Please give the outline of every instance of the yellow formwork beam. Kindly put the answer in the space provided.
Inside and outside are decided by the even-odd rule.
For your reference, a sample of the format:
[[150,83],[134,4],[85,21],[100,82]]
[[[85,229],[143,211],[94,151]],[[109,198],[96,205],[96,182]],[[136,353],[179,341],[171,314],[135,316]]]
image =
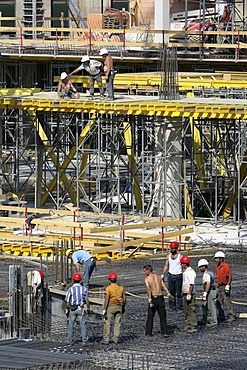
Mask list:
[[133,148],[132,137],[131,128],[130,124],[127,122],[123,122],[124,132],[125,141],[126,145],[126,149],[128,157],[129,164],[134,182],[133,187],[136,206],[137,211],[141,211],[142,209],[142,199],[138,174],[135,156],[134,157]]
[[[157,99],[148,100],[147,97],[142,97],[134,101],[126,97],[124,101],[111,101],[113,102],[95,101],[70,100],[64,101],[51,99],[46,101],[43,105],[44,99],[38,97],[23,97],[19,99],[11,98],[0,98],[0,109],[14,109],[27,110],[31,111],[30,107],[32,107],[32,111],[39,110],[44,111],[48,111],[69,112],[86,112],[94,114],[137,115],[152,115],[164,117],[192,117],[196,118],[201,117],[207,118],[232,119],[247,119],[247,101],[242,101],[240,105],[237,100],[235,104],[227,101],[206,99],[189,102],[181,100],[179,101],[161,101]],[[44,136],[44,142],[47,142],[49,152],[53,149]]]
[[[66,157],[61,166],[60,167],[60,173],[62,177],[62,179],[67,178],[64,172],[67,168],[74,157],[77,149],[75,144],[71,149],[69,153]],[[83,141],[93,125],[94,125],[95,121],[94,120],[96,116],[94,115],[93,114],[92,118],[83,129],[80,135],[79,134],[78,146],[80,146]],[[55,175],[51,181],[48,186],[48,191],[46,191],[43,195],[41,200],[41,204],[45,204],[49,197],[49,193],[53,191],[55,189],[57,180],[57,175]],[[76,196],[73,190],[71,189],[71,193],[73,193],[73,196],[71,196],[74,205],[76,205]],[[81,168],[86,165],[85,164],[86,157],[83,157],[82,166]],[[71,187],[69,185],[69,190]],[[88,151],[88,146],[87,149]]]
[[[53,150],[53,147],[49,141],[49,140],[41,124],[38,119],[33,112],[29,110],[29,114],[36,129],[47,151],[55,166],[57,166],[58,162],[58,159],[56,155]],[[65,187],[75,205],[76,199],[75,194],[72,188],[66,175],[60,165],[59,167],[59,173],[60,177],[63,182]],[[43,195],[42,199],[45,196]]]

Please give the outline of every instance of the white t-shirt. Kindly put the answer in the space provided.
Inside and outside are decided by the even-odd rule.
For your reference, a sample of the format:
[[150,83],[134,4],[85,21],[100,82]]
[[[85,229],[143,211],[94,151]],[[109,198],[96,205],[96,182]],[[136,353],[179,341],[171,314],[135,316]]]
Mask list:
[[195,287],[196,273],[194,269],[189,266],[188,268],[183,271],[183,277],[182,292],[185,294],[189,293],[189,289],[190,285],[193,285],[192,295],[193,294],[195,293]]
[[101,62],[93,60],[90,60],[89,66],[83,63],[78,68],[78,70],[83,70],[83,69],[91,75],[93,76],[99,74],[100,72]]
[[168,272],[173,275],[177,275],[182,274],[182,267],[180,263],[180,260],[181,256],[179,253],[176,258],[177,259],[172,259],[171,254],[169,254],[168,261],[169,268]]

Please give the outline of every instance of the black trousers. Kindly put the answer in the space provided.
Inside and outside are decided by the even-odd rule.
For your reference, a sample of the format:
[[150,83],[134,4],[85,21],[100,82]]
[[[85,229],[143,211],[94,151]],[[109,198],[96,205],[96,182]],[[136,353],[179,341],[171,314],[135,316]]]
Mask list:
[[160,296],[152,297],[152,301],[153,307],[148,306],[148,315],[146,323],[146,329],[145,334],[150,336],[152,335],[153,323],[154,317],[157,310],[159,315],[160,320],[160,324],[161,334],[167,334],[167,328],[166,313],[164,297],[162,295]]

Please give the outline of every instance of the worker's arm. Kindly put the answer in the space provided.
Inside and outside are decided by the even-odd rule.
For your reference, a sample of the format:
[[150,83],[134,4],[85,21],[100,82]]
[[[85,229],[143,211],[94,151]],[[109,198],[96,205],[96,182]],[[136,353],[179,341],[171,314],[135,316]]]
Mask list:
[[149,283],[149,282],[146,277],[145,282],[146,287],[148,298],[148,300],[151,300],[152,298],[151,289]]
[[126,295],[124,290],[123,292],[123,306],[127,305],[126,304]]
[[85,300],[88,312],[90,309],[90,302],[88,298],[85,299]]
[[111,61],[110,57],[106,57],[105,62],[104,68],[106,81],[108,79],[111,71]]
[[57,91],[58,98],[60,98],[60,94],[62,87],[62,83],[63,82],[59,81]]
[[109,294],[107,294],[105,295],[104,306],[104,310],[106,311],[108,307],[110,298]]
[[80,270],[80,264],[79,263],[75,263],[75,268],[76,272],[78,272],[79,274]]
[[77,90],[72,83],[70,83],[71,89],[75,92],[77,92]]
[[169,267],[168,256],[167,258],[162,271],[161,278],[163,279],[167,272]]
[[70,76],[80,71],[82,69],[79,67],[77,68],[70,73],[69,74],[68,76]]
[[162,279],[161,278],[162,286],[168,297],[170,296],[170,293],[166,285]]

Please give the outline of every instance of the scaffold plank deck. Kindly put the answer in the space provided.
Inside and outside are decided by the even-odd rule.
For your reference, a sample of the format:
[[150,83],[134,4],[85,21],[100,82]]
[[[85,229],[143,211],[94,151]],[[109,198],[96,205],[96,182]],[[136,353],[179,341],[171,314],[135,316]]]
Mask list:
[[164,117],[191,117],[195,118],[202,117],[206,118],[231,119],[247,119],[247,100],[243,99],[227,99],[205,98],[185,98],[175,101],[162,101],[156,96],[151,96],[129,95],[117,95],[115,101],[102,101],[98,100],[88,101],[88,96],[85,94],[81,94],[81,98],[76,100],[67,100],[58,99],[56,93],[52,92],[35,93],[31,96],[20,97],[4,97],[0,99],[0,109],[8,108],[33,111],[81,112],[94,114],[137,115],[154,115]]

